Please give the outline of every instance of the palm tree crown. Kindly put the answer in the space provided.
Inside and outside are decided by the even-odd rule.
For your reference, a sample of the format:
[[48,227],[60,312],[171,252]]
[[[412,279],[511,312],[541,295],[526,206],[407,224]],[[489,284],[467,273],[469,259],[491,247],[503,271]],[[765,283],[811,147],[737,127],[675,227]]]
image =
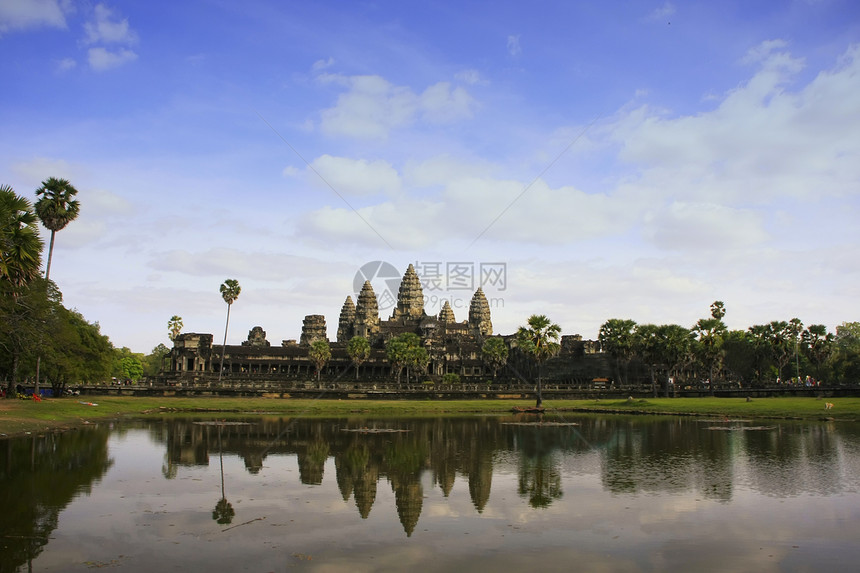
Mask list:
[[0,185],[0,279],[17,288],[26,284],[38,276],[41,262],[42,241],[39,236],[36,218],[29,201],[25,198],[17,195],[9,185]]
[[169,336],[171,340],[175,340],[180,333],[184,325],[181,317],[177,315],[173,315],[168,322]]
[[241,291],[241,288],[237,280],[233,279],[226,279],[219,288],[223,299],[228,305],[228,307],[237,299]]
[[557,354],[560,349],[559,341],[561,333],[561,326],[552,322],[546,315],[531,315],[527,321],[527,325],[519,328],[517,332],[517,339],[518,345],[522,351],[534,357],[538,365],[538,371],[536,408],[542,408],[542,394],[541,365],[543,361]]
[[51,177],[42,182],[42,187],[36,190],[36,194],[39,198],[35,205],[36,214],[44,226],[51,231],[51,235],[46,272],[46,278],[49,278],[55,236],[56,232],[63,229],[78,216],[80,206],[78,201],[73,198],[78,193],[68,180]]
[[556,354],[560,348],[559,341],[561,333],[561,327],[553,322],[546,315],[532,315],[527,321],[527,325],[519,328],[517,334],[518,344],[523,351],[534,356],[539,363]]

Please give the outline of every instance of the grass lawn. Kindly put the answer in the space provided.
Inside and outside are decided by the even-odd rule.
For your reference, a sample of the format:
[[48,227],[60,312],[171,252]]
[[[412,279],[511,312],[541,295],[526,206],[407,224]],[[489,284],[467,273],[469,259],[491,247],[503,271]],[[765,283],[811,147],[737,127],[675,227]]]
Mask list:
[[[265,413],[298,416],[338,416],[362,414],[381,416],[432,416],[456,414],[506,414],[515,406],[532,406],[534,401],[516,400],[422,401],[372,400],[319,400],[303,399],[199,397],[195,398],[90,396],[83,398],[47,399],[39,403],[28,400],[0,400],[0,435],[14,435],[71,428],[104,419],[135,418],[163,415],[164,411],[173,412],[219,412],[225,415]],[[543,402],[548,412],[586,412],[726,416],[734,418],[818,419],[860,420],[860,398],[835,398],[826,400],[811,398],[761,398],[748,401],[738,398],[651,398],[631,400],[552,400]],[[833,402],[833,409],[825,411],[825,402]],[[97,405],[82,404],[91,401]]]

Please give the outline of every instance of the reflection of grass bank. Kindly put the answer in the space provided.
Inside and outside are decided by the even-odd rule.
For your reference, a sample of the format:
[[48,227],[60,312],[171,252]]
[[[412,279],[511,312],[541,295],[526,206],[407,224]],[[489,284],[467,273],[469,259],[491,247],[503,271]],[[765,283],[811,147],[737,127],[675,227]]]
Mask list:
[[[533,400],[410,401],[269,399],[265,398],[170,398],[101,396],[93,399],[98,405],[88,406],[75,399],[46,400],[40,403],[18,400],[0,400],[0,433],[9,435],[78,426],[93,421],[125,417],[143,417],[187,413],[217,413],[222,417],[239,414],[277,414],[299,416],[397,415],[506,414],[514,406],[533,406]],[[833,409],[824,411],[825,400],[810,398],[759,398],[748,402],[743,399],[719,398],[658,398],[626,400],[552,400],[545,403],[548,413],[581,411],[650,414],[672,414],[761,418],[833,419],[846,420],[860,419],[860,398],[836,398],[826,400],[835,404]]]

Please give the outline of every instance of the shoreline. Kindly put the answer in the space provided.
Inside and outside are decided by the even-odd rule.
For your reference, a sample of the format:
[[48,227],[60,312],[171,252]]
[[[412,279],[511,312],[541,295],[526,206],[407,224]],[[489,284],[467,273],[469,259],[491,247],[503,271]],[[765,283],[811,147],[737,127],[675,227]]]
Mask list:
[[[0,399],[0,438],[10,438],[28,435],[75,430],[97,422],[167,415],[188,415],[225,414],[231,416],[285,415],[311,417],[382,416],[512,415],[513,406],[526,407],[533,405],[533,400],[466,400],[446,401],[372,400],[320,400],[306,399],[196,397],[192,398],[162,397],[157,398],[100,396],[93,402],[84,402],[75,398],[47,399],[41,401]],[[825,401],[817,398],[777,398],[757,398],[750,401],[733,398],[665,398],[606,400],[553,400],[544,402],[547,416],[569,413],[609,415],[710,416],[729,418],[813,421],[840,421],[847,422],[860,420],[860,398],[835,398],[830,400],[834,405],[832,409],[825,409]]]

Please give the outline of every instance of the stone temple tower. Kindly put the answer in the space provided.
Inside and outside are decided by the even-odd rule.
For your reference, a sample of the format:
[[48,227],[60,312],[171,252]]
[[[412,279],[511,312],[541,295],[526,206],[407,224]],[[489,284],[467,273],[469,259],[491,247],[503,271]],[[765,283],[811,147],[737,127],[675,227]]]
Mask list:
[[354,325],[356,314],[356,308],[352,300],[351,296],[348,295],[342,307],[339,319],[337,335],[337,342],[347,342],[352,338],[354,330]]
[[420,280],[412,264],[410,264],[401,282],[398,294],[398,300],[392,316],[392,320],[400,317],[411,318],[420,318],[425,316],[424,307],[424,298]]
[[309,345],[316,340],[327,340],[325,317],[322,315],[308,315],[304,318],[300,342],[301,345]]
[[379,315],[377,298],[369,281],[366,280],[359,294],[357,304],[355,310],[355,319],[353,335],[368,338],[379,332]]
[[471,299],[469,313],[469,323],[470,329],[475,336],[490,336],[493,332],[489,305],[486,297],[480,287],[479,287]]
[[445,323],[452,323],[456,322],[455,316],[451,307],[449,301],[445,300],[442,308],[439,314],[439,321]]

